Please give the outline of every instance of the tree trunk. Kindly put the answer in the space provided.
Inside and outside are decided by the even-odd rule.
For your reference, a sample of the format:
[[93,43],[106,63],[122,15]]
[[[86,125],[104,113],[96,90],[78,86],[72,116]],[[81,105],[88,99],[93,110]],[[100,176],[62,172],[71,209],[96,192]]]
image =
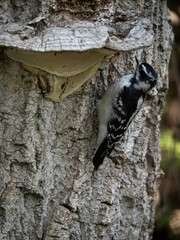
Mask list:
[[[1,2],[1,31],[0,42],[1,48],[0,69],[0,151],[1,155],[0,164],[0,240],[7,240],[67,239],[78,240],[102,239],[107,240],[139,240],[151,239],[153,230],[156,198],[156,193],[162,174],[160,166],[159,128],[161,111],[164,104],[168,79],[168,64],[171,50],[172,32],[168,22],[169,18],[166,1],[143,0],[139,1],[120,1],[116,0],[98,1],[71,1],[65,0],[13,1],[7,0]],[[92,158],[95,150],[98,129],[97,110],[97,105],[108,86],[122,76],[133,72],[135,67],[134,55],[145,60],[155,68],[159,77],[157,87],[149,93],[142,108],[135,118],[122,139],[116,146],[112,156],[118,164],[107,158],[97,171],[93,170]],[[72,69],[76,61],[71,64],[66,72],[52,70],[40,66],[42,60],[36,66],[21,58],[21,51],[28,51],[33,54],[41,54],[51,51],[56,55],[61,51],[71,51],[72,55],[67,56],[67,65],[71,60],[71,56],[79,56],[86,53],[90,54],[82,60],[76,70]],[[59,92],[54,95],[54,91],[63,88],[67,83],[72,89],[61,100]],[[97,59],[90,63],[90,57],[94,52]],[[87,59],[88,65],[78,71]],[[47,80],[43,89],[41,78]],[[77,81],[81,82],[76,88],[72,88]],[[36,55],[32,55],[31,60],[36,61]],[[59,85],[61,80],[61,87],[57,87],[56,80]],[[102,56],[98,59],[99,49]],[[54,61],[50,61],[53,68]]]

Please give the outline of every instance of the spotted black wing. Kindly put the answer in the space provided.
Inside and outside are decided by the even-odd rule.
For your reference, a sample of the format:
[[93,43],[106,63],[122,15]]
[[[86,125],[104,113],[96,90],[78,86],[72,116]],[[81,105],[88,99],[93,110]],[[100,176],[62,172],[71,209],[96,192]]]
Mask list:
[[111,155],[110,154],[113,149],[115,144],[124,134],[124,133],[135,116],[139,110],[141,105],[142,105],[144,98],[141,91],[136,91],[136,95],[134,92],[134,89],[125,87],[121,93],[118,97],[113,106],[112,112],[107,128],[108,131],[107,136],[107,155]]
[[113,106],[113,110],[107,127],[107,133],[108,131],[107,138],[107,155],[111,155],[110,154],[113,149],[115,144],[124,134],[127,128],[129,120],[129,116],[127,115],[127,111],[123,102],[123,100],[121,96],[119,96],[116,103],[116,106]]

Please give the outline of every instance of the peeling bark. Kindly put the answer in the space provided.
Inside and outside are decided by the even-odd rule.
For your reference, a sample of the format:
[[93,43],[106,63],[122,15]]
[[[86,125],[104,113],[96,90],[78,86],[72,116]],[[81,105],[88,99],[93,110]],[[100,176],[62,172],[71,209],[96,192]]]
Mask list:
[[[0,65],[0,207],[0,239],[5,240],[71,239],[76,240],[82,239],[125,240],[129,239],[140,240],[150,239],[153,231],[156,193],[162,174],[160,166],[159,128],[161,111],[164,104],[168,83],[168,65],[171,49],[172,33],[169,23],[166,1],[109,1],[76,1],[61,1],[54,0],[46,1],[12,1],[6,0],[1,3],[1,30],[3,37],[0,37],[1,52]],[[60,29],[69,24],[80,24],[84,20],[93,26],[104,27],[107,38],[102,40],[99,48],[106,47],[117,51],[115,55],[103,63],[95,75],[90,79],[79,89],[59,103],[52,102],[44,98],[38,85],[38,76],[28,71],[19,63],[9,58],[3,53],[7,46],[20,47],[21,42],[25,48],[28,40],[30,44],[45,31],[56,26]],[[135,65],[134,58],[135,54],[152,65],[158,73],[159,79],[157,87],[149,93],[142,108],[133,121],[122,140],[116,146],[112,154],[112,159],[107,158],[97,172],[93,171],[92,157],[96,146],[98,120],[97,119],[97,103],[109,85],[121,76],[133,72]],[[86,41],[85,45],[77,45],[75,49],[87,50],[89,45]],[[95,40],[90,48],[98,48]],[[147,43],[145,35],[151,37]],[[144,32],[136,30],[142,27]],[[114,164],[113,159],[119,164]],[[128,35],[131,30],[132,35]]]

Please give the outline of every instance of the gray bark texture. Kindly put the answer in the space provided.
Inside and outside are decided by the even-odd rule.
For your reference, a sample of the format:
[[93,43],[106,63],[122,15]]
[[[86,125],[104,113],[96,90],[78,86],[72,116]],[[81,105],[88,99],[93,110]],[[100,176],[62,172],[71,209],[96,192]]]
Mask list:
[[[51,240],[55,239],[66,240],[147,240],[152,238],[155,210],[156,192],[163,174],[160,168],[159,125],[168,85],[168,64],[171,50],[172,32],[169,23],[169,15],[165,0],[141,0],[137,1],[103,0],[84,1],[54,0],[34,0],[30,1],[22,0],[8,0],[0,2],[0,32],[0,130],[0,240]],[[98,130],[97,105],[108,86],[122,76],[133,72],[135,68],[134,56],[144,59],[155,68],[159,77],[158,84],[147,96],[142,108],[137,115],[121,140],[116,146],[111,155],[113,159],[107,158],[97,171],[93,170],[92,158],[96,148],[96,142]],[[33,73],[22,65],[21,61],[10,59],[7,53],[10,48],[37,52],[60,51],[89,51],[93,49],[103,49],[110,50],[114,53],[103,61],[94,75],[75,91],[58,103],[49,100],[44,97],[39,85],[39,73]],[[47,71],[47,77],[54,74]]]

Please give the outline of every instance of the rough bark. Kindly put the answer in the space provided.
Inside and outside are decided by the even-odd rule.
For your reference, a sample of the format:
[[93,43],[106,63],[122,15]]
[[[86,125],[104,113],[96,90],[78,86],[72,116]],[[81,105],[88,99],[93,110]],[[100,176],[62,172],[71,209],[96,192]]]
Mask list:
[[[151,239],[154,221],[156,193],[162,173],[160,167],[159,128],[161,111],[164,104],[168,78],[168,64],[171,49],[170,45],[172,33],[169,25],[166,1],[154,1],[150,0],[142,1],[82,1],[59,1],[55,0],[47,1],[7,1],[1,2],[1,21],[3,37],[1,42],[0,77],[0,149],[1,153],[0,166],[0,240],[35,240],[41,239],[48,240],[53,239],[92,240],[96,239],[111,240],[130,240]],[[30,44],[35,35],[52,25],[58,24],[63,26],[70,22],[83,20],[106,27],[109,41],[105,38],[99,48],[108,47],[117,51],[110,60],[103,63],[95,75],[90,79],[79,89],[59,103],[55,103],[44,98],[38,85],[38,76],[24,69],[21,64],[8,58],[4,53],[5,47],[14,45],[21,39],[26,49],[25,42],[30,34]],[[111,156],[119,163],[115,164],[111,159],[106,158],[103,165],[94,173],[92,159],[95,150],[98,127],[97,114],[97,103],[108,86],[122,75],[133,72],[135,66],[134,55],[144,58],[155,68],[159,76],[158,86],[149,93],[141,110],[137,115],[121,141],[117,145]],[[14,28],[31,21],[41,15],[46,23],[39,21],[31,22],[34,28],[21,29],[21,34],[5,28],[5,23]],[[139,35],[138,27],[144,25],[149,41]],[[88,41],[79,50],[93,49],[97,47],[96,43],[88,48]],[[133,38],[125,38],[135,25]]]

